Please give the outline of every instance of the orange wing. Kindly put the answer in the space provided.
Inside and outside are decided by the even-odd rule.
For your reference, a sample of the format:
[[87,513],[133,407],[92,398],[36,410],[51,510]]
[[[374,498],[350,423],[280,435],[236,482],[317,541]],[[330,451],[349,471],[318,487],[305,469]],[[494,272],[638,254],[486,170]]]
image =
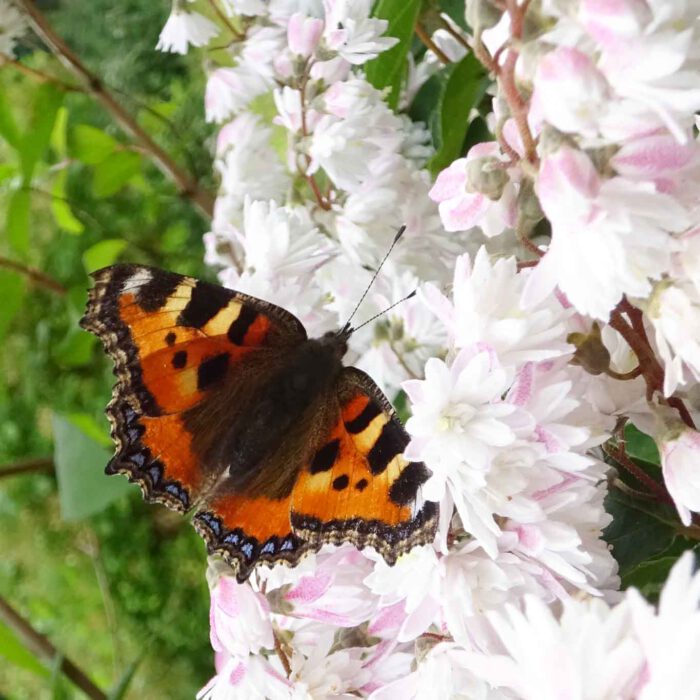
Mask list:
[[187,511],[217,478],[197,456],[186,422],[186,411],[195,406],[235,373],[248,357],[264,348],[281,350],[304,341],[307,335],[301,323],[285,310],[252,297],[189,277],[139,265],[116,265],[94,273],[95,285],[90,292],[86,313],[80,324],[99,336],[114,362],[117,381],[107,410],[117,451],[107,468],[107,473],[125,473],[130,480],[140,484],[146,500],[161,502],[175,510]]
[[338,386],[339,420],[300,474],[292,492],[291,519],[293,533],[316,549],[323,543],[351,542],[359,548],[373,546],[389,564],[393,564],[399,555],[416,545],[431,542],[434,538],[437,522],[437,504],[420,501],[420,487],[428,478],[427,468],[422,463],[408,462],[402,455],[409,438],[389,402],[372,380],[360,370],[350,367],[343,370]]

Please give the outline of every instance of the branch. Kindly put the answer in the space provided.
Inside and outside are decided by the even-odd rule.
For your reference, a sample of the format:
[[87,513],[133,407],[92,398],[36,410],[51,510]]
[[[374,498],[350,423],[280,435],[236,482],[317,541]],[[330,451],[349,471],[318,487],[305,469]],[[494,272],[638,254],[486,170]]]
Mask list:
[[0,478],[22,474],[44,471],[54,471],[54,465],[53,458],[45,457],[17,461],[17,462],[6,464],[0,466]]
[[450,59],[435,43],[420,23],[417,23],[415,27],[415,32],[420,41],[444,64],[447,65],[452,62]]
[[62,296],[68,292],[65,287],[53,278],[38,270],[13,260],[0,256],[0,266],[12,270],[29,278],[32,282]]
[[100,78],[89,70],[67,44],[55,32],[45,17],[32,0],[19,0],[29,19],[32,27],[62,63],[84,84],[86,89],[112,116],[125,132],[129,134],[148,154],[164,175],[172,180],[178,189],[180,196],[191,201],[208,219],[213,216],[214,197],[211,193],[203,189],[195,179],[181,168],[150,136],[124,108],[120,103],[105,87]]
[[48,639],[37,631],[22,617],[0,596],[0,618],[20,639],[25,646],[38,658],[49,665],[59,662],[61,672],[88,696],[93,700],[108,700],[108,696],[77,666],[69,659],[62,655]]
[[0,54],[0,66],[8,65],[13,67],[21,73],[27,76],[44,83],[50,83],[58,87],[63,90],[70,92],[84,92],[84,89],[78,86],[70,84],[56,77],[30,67],[15,59],[5,54]]

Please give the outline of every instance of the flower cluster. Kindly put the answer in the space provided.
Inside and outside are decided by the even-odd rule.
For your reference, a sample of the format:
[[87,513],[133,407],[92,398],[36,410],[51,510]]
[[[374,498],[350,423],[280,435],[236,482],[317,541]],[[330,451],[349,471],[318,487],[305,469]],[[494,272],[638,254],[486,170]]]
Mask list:
[[374,551],[326,547],[294,568],[261,569],[244,585],[211,564],[212,640],[218,673],[201,693],[202,698],[455,697],[511,698],[696,697],[698,688],[671,686],[700,642],[699,583],[687,555],[674,569],[656,612],[634,589],[620,595],[616,561],[601,534],[611,520],[602,505],[614,473],[603,459],[604,451],[634,468],[624,449],[624,425],[632,423],[658,441],[664,481],[653,495],[674,503],[685,526],[700,509],[698,383],[700,378],[699,149],[692,114],[700,108],[700,65],[693,45],[700,0],[466,2],[469,34],[445,16],[420,60],[410,55],[398,105],[406,106],[444,60],[458,62],[470,50],[494,76],[492,111],[486,120],[495,140],[476,144],[433,178],[425,165],[434,152],[428,129],[389,107],[386,94],[368,82],[366,64],[396,44],[385,20],[371,16],[371,0],[225,0],[226,23],[215,23],[176,0],[158,48],[182,52],[226,34],[230,42],[225,65],[208,66],[205,117],[219,126],[214,163],[221,182],[210,233],[205,234],[206,258],[226,285],[286,306],[314,336],[344,324],[402,224],[407,228],[360,309],[366,319],[418,289],[418,293],[351,337],[351,362],[369,372],[390,397],[403,389],[410,405],[408,459],[424,462],[431,474],[420,495],[440,504],[441,520],[435,543],[415,548],[390,567]]
[[12,56],[16,42],[27,31],[27,22],[23,13],[17,8],[12,0],[0,0],[0,55]]

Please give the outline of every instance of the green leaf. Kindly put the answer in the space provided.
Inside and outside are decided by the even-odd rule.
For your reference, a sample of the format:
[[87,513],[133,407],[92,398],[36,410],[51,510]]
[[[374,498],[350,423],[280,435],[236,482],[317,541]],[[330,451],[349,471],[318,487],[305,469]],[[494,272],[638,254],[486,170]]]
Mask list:
[[114,138],[103,131],[89,125],[81,124],[75,127],[72,131],[71,137],[70,150],[72,157],[86,164],[94,165],[103,161],[120,146]]
[[140,156],[136,153],[128,151],[116,151],[94,167],[93,192],[96,197],[108,197],[119,191],[133,177],[140,172],[141,162]]
[[389,50],[383,52],[366,64],[365,69],[367,80],[377,89],[391,88],[387,101],[390,107],[397,110],[402,85],[407,69],[407,57],[421,4],[420,0],[379,0],[374,7],[373,13],[375,17],[387,19],[389,23],[384,35],[398,38],[399,42]]
[[6,234],[10,244],[14,250],[24,256],[29,252],[30,237],[29,232],[30,209],[31,199],[29,189],[24,188],[15,190],[10,199],[7,210],[6,227]]
[[489,83],[483,67],[472,54],[468,54],[458,63],[445,69],[450,74],[444,85],[444,89],[438,104],[439,120],[436,124],[438,131],[434,135],[437,152],[428,165],[433,174],[437,173],[461,156],[466,134],[470,124],[469,117],[472,110],[482,98]]
[[106,418],[103,418],[102,424],[98,423],[90,414],[78,412],[63,414],[66,419],[88,437],[97,443],[107,448],[111,448],[113,444],[109,434],[109,430]]
[[63,93],[47,82],[38,88],[32,111],[32,115],[29,126],[21,138],[20,151],[20,157],[23,175],[26,183],[30,182],[37,163],[44,153],[50,141],[57,112],[63,98]]
[[89,273],[107,266],[113,264],[121,253],[127,246],[127,242],[121,239],[106,239],[95,244],[86,250],[83,254],[83,263],[86,270]]
[[625,427],[625,448],[628,456],[656,465],[660,465],[660,455],[655,441],[648,435],[642,432],[629,422]]
[[440,10],[446,14],[459,26],[464,30],[468,29],[465,18],[465,0],[440,0],[439,3]]
[[56,154],[61,158],[67,157],[67,134],[68,112],[67,108],[63,106],[58,109],[50,140],[51,146]]
[[68,700],[70,696],[65,678],[62,672],[62,668],[64,660],[64,656],[60,653],[55,656],[51,665],[51,677],[50,681],[51,695],[51,700]]
[[66,335],[55,347],[53,351],[53,357],[57,363],[67,368],[80,367],[86,366],[92,363],[93,351],[94,346],[97,340],[94,336],[77,327],[70,327]]
[[32,653],[24,646],[10,629],[4,623],[0,622],[0,655],[12,664],[35,674],[46,678],[50,677],[50,671],[40,663]]
[[20,144],[20,134],[15,121],[6,97],[3,91],[0,91],[0,135],[13,147],[18,149]]
[[62,517],[67,520],[77,520],[101,511],[110,503],[124,494],[130,487],[125,479],[109,479],[104,473],[104,468],[111,456],[111,452],[83,432],[72,422],[64,416],[53,414],[53,428],[55,445],[54,454]]
[[647,598],[653,600],[657,598],[667,578],[671,568],[678,560],[678,555],[664,555],[642,562],[635,567],[627,572],[622,579],[622,587],[627,588],[632,586],[636,588]]
[[60,228],[68,233],[75,234],[81,234],[85,228],[81,221],[74,215],[69,203],[65,198],[66,192],[65,186],[67,178],[67,172],[65,169],[58,172],[52,190],[52,195],[51,206],[55,221]]
[[611,545],[613,554],[619,565],[620,574],[623,578],[639,564],[664,552],[673,542],[677,535],[673,522],[673,516],[670,511],[666,512],[661,506],[653,506],[630,497],[617,490],[611,490],[605,500],[605,510],[614,517],[603,533],[604,539]]

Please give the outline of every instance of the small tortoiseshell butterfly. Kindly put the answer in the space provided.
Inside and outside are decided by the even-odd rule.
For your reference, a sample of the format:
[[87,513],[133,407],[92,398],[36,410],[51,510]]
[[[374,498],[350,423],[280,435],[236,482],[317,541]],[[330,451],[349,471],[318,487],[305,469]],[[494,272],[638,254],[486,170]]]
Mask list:
[[402,453],[409,439],[387,398],[363,371],[341,365],[351,327],[310,340],[300,320],[282,308],[235,291],[188,277],[140,265],[122,264],[96,271],[82,326],[98,336],[115,363],[116,384],[107,411],[117,452],[106,468],[107,474],[122,473],[141,486],[145,499],[185,513],[195,508],[193,523],[206,542],[209,552],[222,555],[234,567],[239,581],[245,581],[257,564],[283,562],[294,566],[305,553],[318,550],[323,543],[351,542],[359,548],[373,546],[390,565],[413,546],[433,541],[438,512],[436,503],[419,504],[419,487],[429,476],[424,464],[405,460]]

